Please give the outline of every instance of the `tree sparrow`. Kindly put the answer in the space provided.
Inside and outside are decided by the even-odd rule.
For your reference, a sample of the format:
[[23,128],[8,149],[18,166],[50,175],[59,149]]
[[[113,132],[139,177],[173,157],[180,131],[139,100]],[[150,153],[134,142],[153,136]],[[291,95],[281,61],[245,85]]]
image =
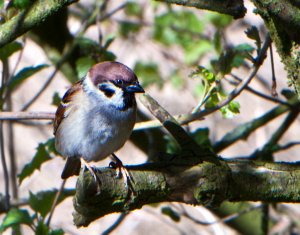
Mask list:
[[64,95],[61,103],[56,112],[54,123],[55,147],[67,160],[61,176],[63,180],[74,175],[79,175],[82,160],[95,178],[96,178],[94,171],[88,164],[88,162],[101,160],[112,154],[124,145],[130,136],[136,120],[136,107],[135,93],[143,93],[144,91],[140,85],[136,76],[132,70],[123,64],[116,62],[103,62],[93,66],[82,80],[74,84]]

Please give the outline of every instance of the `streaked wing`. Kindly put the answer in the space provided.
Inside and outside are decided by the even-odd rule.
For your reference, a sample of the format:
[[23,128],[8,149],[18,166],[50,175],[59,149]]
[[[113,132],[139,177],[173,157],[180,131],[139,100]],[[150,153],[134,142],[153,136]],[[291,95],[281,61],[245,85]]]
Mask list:
[[71,87],[65,94],[62,99],[61,103],[57,109],[55,116],[54,123],[53,122],[54,128],[54,135],[55,135],[58,128],[61,123],[66,116],[66,110],[71,101],[72,101],[73,97],[77,91],[81,89],[82,84],[82,80],[80,80]]

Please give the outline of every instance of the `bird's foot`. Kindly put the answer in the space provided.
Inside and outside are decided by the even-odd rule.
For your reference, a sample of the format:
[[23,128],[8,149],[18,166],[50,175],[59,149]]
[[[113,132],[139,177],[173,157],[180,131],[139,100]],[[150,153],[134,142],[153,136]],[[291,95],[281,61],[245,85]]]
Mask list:
[[95,182],[97,186],[97,194],[101,193],[100,192],[101,181],[100,180],[98,176],[97,177],[97,173],[98,169],[94,166],[92,166],[82,158],[81,159],[84,165],[89,171],[94,179]]
[[113,153],[112,155],[115,161],[114,162],[110,162],[109,166],[112,167],[116,169],[116,176],[119,178],[123,177],[125,187],[128,191],[129,192],[134,192],[133,188],[132,183],[134,183],[134,181],[130,174],[126,168],[123,164],[121,160]]

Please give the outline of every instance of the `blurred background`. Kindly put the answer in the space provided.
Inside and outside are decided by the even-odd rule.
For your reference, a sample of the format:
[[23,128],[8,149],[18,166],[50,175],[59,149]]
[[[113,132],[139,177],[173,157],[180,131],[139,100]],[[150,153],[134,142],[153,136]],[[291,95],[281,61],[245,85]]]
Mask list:
[[[146,91],[174,116],[198,111],[215,105],[220,101],[226,99],[239,82],[249,76],[251,65],[251,58],[257,55],[258,42],[264,43],[267,31],[263,22],[259,16],[253,13],[254,7],[249,0],[244,2],[248,12],[244,18],[236,20],[229,16],[197,9],[144,0],[132,1],[108,0],[104,1],[90,0],[83,0],[69,6],[23,36],[19,37],[10,56],[2,60],[0,68],[2,75],[8,73],[13,82],[2,104],[2,111],[29,111],[54,113],[61,98],[70,85],[83,77],[91,65],[103,60],[116,60],[125,64],[134,70]],[[166,203],[149,205],[125,215],[115,214],[108,215],[95,221],[86,228],[75,228],[72,219],[72,197],[68,197],[58,205],[53,215],[50,227],[55,230],[61,229],[68,234],[260,234],[262,213],[259,207],[226,222],[219,219],[261,205],[257,203],[225,203],[218,209],[210,210],[200,206],[192,206],[175,203]],[[5,157],[8,165],[10,182],[10,194],[16,205],[28,204],[28,198],[32,199],[40,192],[59,188],[62,182],[60,175],[65,162],[53,150],[52,142],[53,134],[51,119],[8,122],[3,122],[2,137]],[[293,89],[288,87],[286,76],[283,66],[273,45],[273,58],[277,87],[272,89],[272,69],[269,51],[263,64],[249,86],[232,102],[221,110],[213,113],[200,120],[189,123],[185,127],[199,143],[216,147],[225,135],[246,123],[250,123],[288,100],[280,91],[287,90],[291,93]],[[139,110],[138,118],[141,123],[130,139],[117,154],[125,165],[140,164],[149,161],[154,161],[160,152],[176,152],[176,145],[163,128],[146,126],[144,122],[154,118],[138,100]],[[257,130],[252,130],[246,139],[240,138],[229,146],[218,149],[217,153],[224,158],[234,158],[249,157],[257,151],[262,150],[285,119],[287,114],[275,115]],[[299,231],[295,215],[299,216],[298,205],[281,204],[270,211],[271,235],[280,232],[287,234]],[[271,153],[276,161],[300,161],[300,146],[292,144],[288,147],[279,149]],[[300,125],[299,118],[296,118],[276,144],[282,146],[299,141]],[[5,182],[3,167],[0,167],[0,195],[2,201],[5,193]],[[4,21],[18,12],[18,4],[5,11]],[[244,33],[255,25],[258,35],[254,38]],[[67,181],[66,188],[74,189],[77,177],[73,177]],[[35,213],[31,205],[22,206],[32,217]],[[35,233],[27,226],[21,226],[24,235]],[[99,166],[108,166],[109,159],[95,164]],[[219,67],[227,60],[226,71]],[[3,234],[13,234],[12,229],[7,229]],[[0,224],[6,216],[3,212],[0,216]],[[2,89],[6,83],[2,80]],[[216,221],[220,222],[205,225]]]

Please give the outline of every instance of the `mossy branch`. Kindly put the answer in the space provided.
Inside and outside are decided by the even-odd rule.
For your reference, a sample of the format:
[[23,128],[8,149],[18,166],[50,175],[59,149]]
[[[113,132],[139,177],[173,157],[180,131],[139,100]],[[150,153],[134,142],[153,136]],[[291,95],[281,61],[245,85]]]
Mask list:
[[221,160],[219,165],[209,162],[205,162],[194,165],[186,163],[182,164],[176,156],[173,160],[157,163],[152,163],[136,166],[127,166],[133,181],[132,186],[133,192],[129,193],[124,184],[123,179],[116,178],[114,169],[108,168],[103,168],[99,169],[98,176],[101,182],[101,191],[97,194],[97,186],[94,179],[88,171],[81,174],[77,182],[76,194],[74,198],[74,206],[76,211],[73,214],[74,222],[77,227],[86,226],[94,220],[110,213],[128,211],[141,208],[143,205],[168,201],[209,206],[217,206],[225,200],[232,201],[253,201],[276,202],[300,202],[300,164],[276,163],[270,163],[250,161],[227,161]]
[[278,52],[285,66],[285,68],[288,73],[288,79],[289,84],[293,85],[300,98],[300,51],[299,47],[300,41],[300,34],[298,33],[300,29],[300,9],[299,4],[294,3],[294,1],[284,0],[271,0],[273,1],[265,0],[251,0],[257,8],[256,12],[262,17],[270,33],[272,39],[276,46]]
[[33,3],[29,8],[22,11],[14,17],[9,20],[5,23],[1,25],[0,30],[0,48],[7,44],[7,43],[11,42],[31,29],[36,26],[45,21],[48,17],[57,12],[66,6],[72,4],[78,0],[63,0],[59,1],[55,0],[47,0],[49,1],[38,0]]

